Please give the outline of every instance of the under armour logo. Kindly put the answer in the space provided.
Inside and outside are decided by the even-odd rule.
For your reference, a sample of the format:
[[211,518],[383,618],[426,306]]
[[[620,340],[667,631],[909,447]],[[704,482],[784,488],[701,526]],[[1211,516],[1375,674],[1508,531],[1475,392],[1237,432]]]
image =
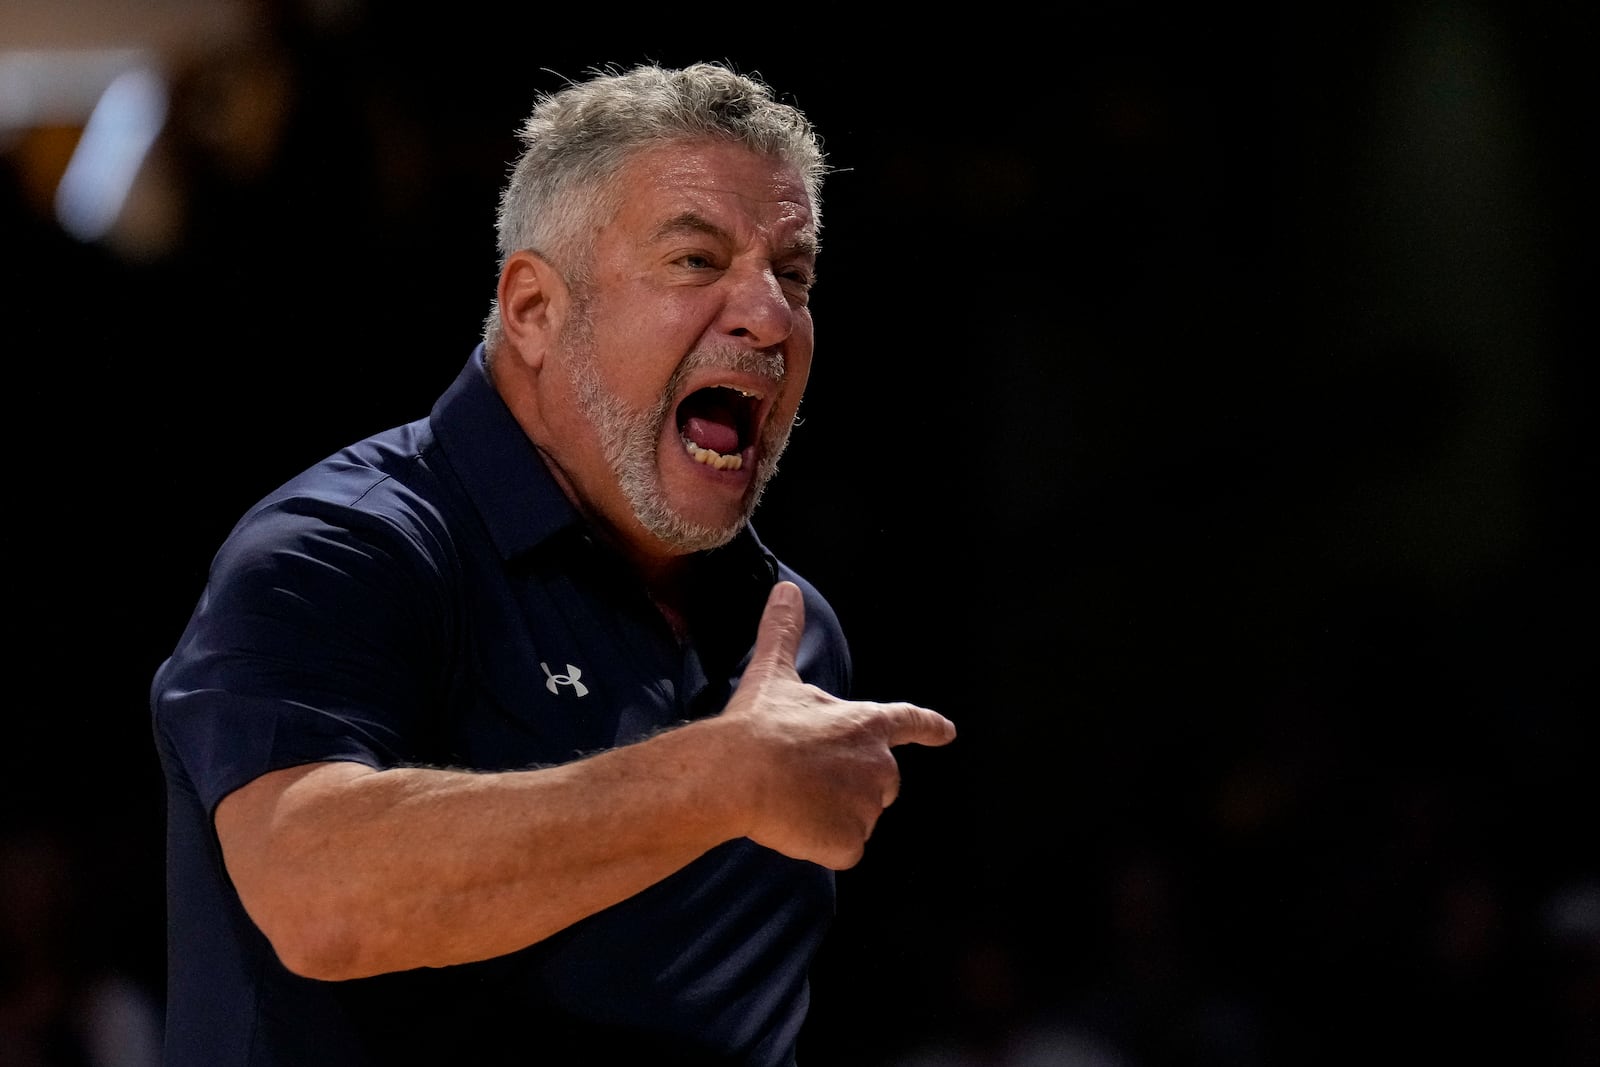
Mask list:
[[560,674],[554,674],[546,663],[542,662],[539,664],[547,676],[546,688],[553,693],[559,693],[559,686],[568,685],[573,688],[576,696],[580,698],[588,694],[589,690],[579,679],[582,673],[580,669],[570,664],[566,664],[566,673]]

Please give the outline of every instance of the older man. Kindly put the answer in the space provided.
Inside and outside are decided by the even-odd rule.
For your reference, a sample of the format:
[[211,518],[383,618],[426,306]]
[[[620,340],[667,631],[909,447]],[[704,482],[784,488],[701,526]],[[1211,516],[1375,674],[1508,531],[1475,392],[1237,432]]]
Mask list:
[[250,510],[221,547],[189,627],[153,682],[155,731],[169,792],[169,1066],[564,1063],[792,1064],[807,1004],[809,966],[833,911],[833,870],[852,866],[899,784],[893,746],[949,742],[954,726],[920,706],[850,701],[848,647],[827,601],[760,544],[748,521],[784,447],[809,374],[822,155],[807,120],[757,82],[712,64],[598,76],[541,100],[522,131],[525,148],[501,201],[499,287],[483,341],[428,417],[359,442],[294,478]]

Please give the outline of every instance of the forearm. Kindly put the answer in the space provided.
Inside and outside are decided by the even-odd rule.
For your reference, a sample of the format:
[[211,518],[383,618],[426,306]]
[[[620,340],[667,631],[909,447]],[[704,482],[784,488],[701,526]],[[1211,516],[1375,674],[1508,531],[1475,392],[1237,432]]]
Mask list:
[[942,745],[954,738],[954,725],[938,714],[911,704],[844,701],[800,680],[793,663],[804,619],[799,590],[779,582],[768,599],[752,658],[728,707],[722,713],[574,763],[532,771],[490,774],[425,769],[375,770],[351,763],[316,764],[266,774],[222,800],[215,821],[230,876],[246,909],[290,969],[315,978],[346,978],[483,959],[520,949],[654,884],[724,841],[743,836],[789,856],[842,870],[857,862],[878,818],[898,793],[899,775],[892,748],[907,743]]
[[346,978],[489,958],[529,945],[664,878],[721,842],[741,834],[733,792],[716,769],[727,769],[722,745],[728,724],[708,720],[574,763],[531,771],[492,774],[430,769],[374,770],[352,763],[317,764],[268,774],[222,801],[216,816],[227,865],[245,906],[290,969],[316,978]]

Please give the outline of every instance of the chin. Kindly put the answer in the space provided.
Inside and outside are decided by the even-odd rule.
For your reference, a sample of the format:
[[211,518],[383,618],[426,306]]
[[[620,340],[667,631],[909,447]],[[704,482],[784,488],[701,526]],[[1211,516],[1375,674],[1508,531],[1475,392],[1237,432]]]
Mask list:
[[[701,480],[707,473],[696,465],[691,478],[683,478],[685,466],[670,471],[633,469],[634,478],[623,478],[622,489],[634,515],[646,533],[676,552],[698,552],[720,547],[736,537],[747,524],[760,497],[766,480],[747,472],[742,475],[730,471],[712,476],[712,481],[723,484],[709,485]],[[741,492],[731,484],[736,478],[744,481]]]
[[664,515],[653,515],[648,522],[640,515],[641,521],[650,533],[673,549],[683,552],[697,552],[718,548],[732,540],[744,527],[748,520],[748,513],[742,513],[731,519],[726,516],[689,516],[677,511],[671,511]]
[[624,485],[624,493],[628,498],[635,518],[646,534],[674,552],[685,553],[704,551],[722,546],[734,538],[746,525],[753,507],[722,508],[706,506],[686,509],[672,506],[657,484],[644,487]]

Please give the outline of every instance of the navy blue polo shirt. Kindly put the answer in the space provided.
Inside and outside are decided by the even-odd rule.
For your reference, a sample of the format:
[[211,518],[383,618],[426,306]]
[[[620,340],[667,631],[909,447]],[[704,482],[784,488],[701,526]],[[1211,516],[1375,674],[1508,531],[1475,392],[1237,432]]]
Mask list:
[[204,592],[176,649],[152,681],[154,728],[168,797],[168,1067],[295,1067],[461,1063],[790,1064],[808,1002],[808,967],[834,911],[833,873],[742,840],[725,843],[646,891],[521,951],[486,961],[333,983],[303,979],[285,970],[242,908],[225,873],[211,818],[222,797],[265,772],[312,761],[352,760],[377,768],[417,764],[498,771],[558,763],[642,738],[662,727],[721,711],[747,662],[765,595],[778,577],[795,581],[805,593],[807,627],[796,663],[805,680],[843,696],[850,686],[849,654],[835,614],[815,589],[774,558],[748,528],[728,546],[697,557],[699,597],[687,609],[691,641],[680,644],[625,566],[591,534],[489,382],[479,348],[427,418],[381,433],[331,456],[265,497],[242,518],[216,554]]

